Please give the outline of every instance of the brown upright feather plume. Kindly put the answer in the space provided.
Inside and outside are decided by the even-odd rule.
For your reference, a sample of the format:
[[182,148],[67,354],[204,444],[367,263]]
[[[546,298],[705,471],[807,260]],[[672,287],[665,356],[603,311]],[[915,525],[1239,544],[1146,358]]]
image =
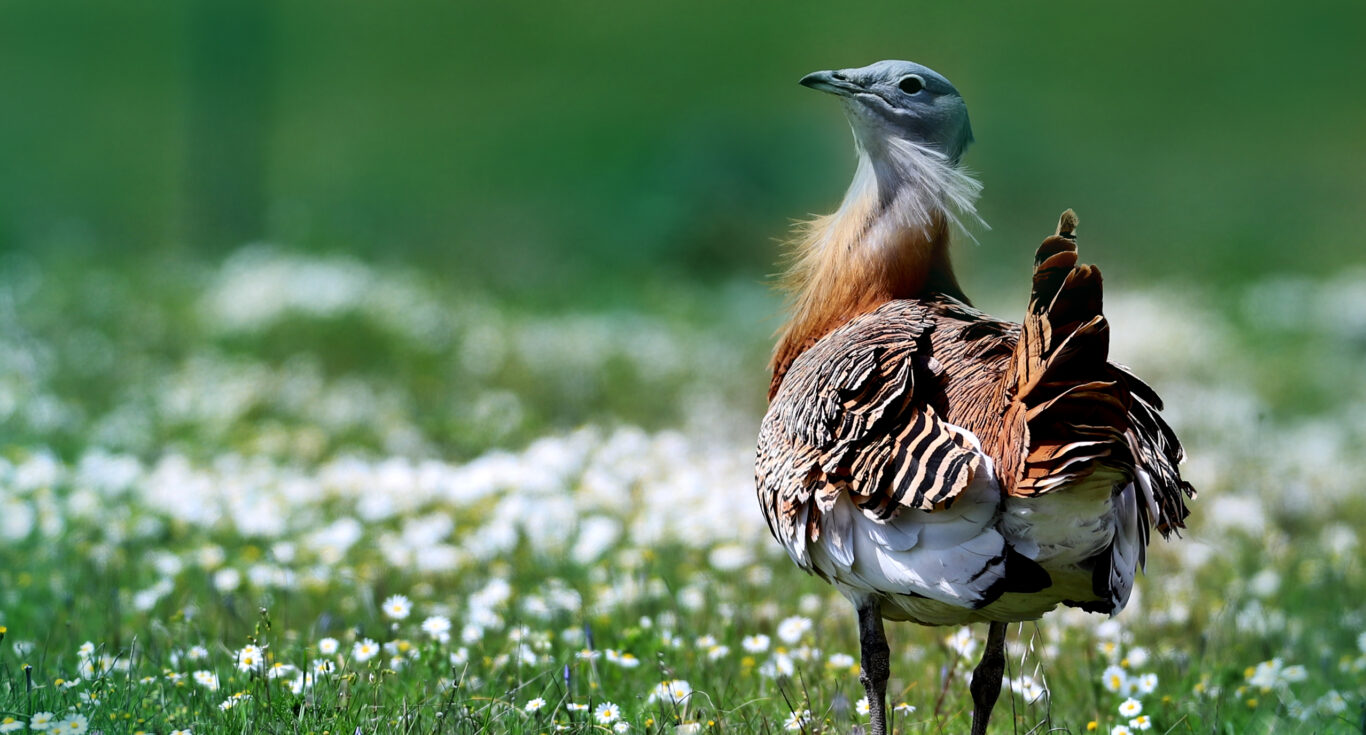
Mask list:
[[1132,466],[1125,434],[1128,427],[1129,395],[1114,382],[1108,360],[1108,323],[1102,314],[1102,281],[1099,268],[1078,264],[1074,235],[1078,219],[1069,209],[1061,217],[1056,234],[1043,242],[1037,251],[1031,297],[1004,387],[1012,402],[1007,410],[1006,425],[1018,429],[1018,443],[1001,457],[1001,473],[1006,492],[1020,496],[1036,495],[1080,481],[1099,464]]

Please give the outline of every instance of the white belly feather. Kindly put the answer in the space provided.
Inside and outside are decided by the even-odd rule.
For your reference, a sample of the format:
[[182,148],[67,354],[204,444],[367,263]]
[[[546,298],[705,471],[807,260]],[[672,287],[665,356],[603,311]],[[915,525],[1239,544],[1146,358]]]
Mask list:
[[[1142,543],[1137,531],[1136,514],[1125,504],[1136,502],[1133,484],[1115,494],[1116,474],[1098,471],[1083,484],[1032,498],[1002,497],[990,457],[980,454],[981,465],[974,479],[950,507],[927,512],[906,508],[885,522],[863,511],[844,493],[821,518],[819,539],[804,546],[812,569],[826,578],[856,604],[871,597],[882,597],[884,617],[930,624],[958,624],[981,621],[1034,619],[1065,601],[1095,601],[1092,580],[1094,561],[1120,536],[1111,553],[1111,578],[1118,608],[1127,600]],[[1054,583],[1037,593],[1007,593],[987,604],[991,588],[1004,577],[1008,547],[1044,566]],[[969,431],[950,426],[979,449],[981,444]]]

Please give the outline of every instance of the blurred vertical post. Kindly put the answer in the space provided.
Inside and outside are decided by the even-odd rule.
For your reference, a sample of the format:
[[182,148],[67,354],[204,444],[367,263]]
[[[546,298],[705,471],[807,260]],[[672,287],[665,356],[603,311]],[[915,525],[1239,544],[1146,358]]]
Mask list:
[[273,17],[269,0],[192,0],[189,13],[188,126],[185,180],[186,194],[186,247],[219,252],[265,236],[266,213],[266,177],[273,85]]

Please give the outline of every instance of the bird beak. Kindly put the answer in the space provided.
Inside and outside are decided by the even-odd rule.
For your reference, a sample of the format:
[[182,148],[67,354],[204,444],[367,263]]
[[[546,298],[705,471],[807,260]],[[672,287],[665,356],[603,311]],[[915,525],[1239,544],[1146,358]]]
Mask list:
[[803,86],[841,96],[850,97],[861,91],[861,87],[851,81],[843,72],[835,71],[818,71],[807,75],[798,82]]

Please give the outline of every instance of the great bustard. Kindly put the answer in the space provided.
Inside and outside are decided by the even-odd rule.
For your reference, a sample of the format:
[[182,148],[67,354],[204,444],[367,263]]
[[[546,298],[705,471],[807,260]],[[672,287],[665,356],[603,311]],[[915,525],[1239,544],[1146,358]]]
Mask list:
[[989,622],[988,642],[971,682],[974,733],[983,733],[1002,684],[1006,624],[1036,618],[1062,604],[1113,615],[1126,604],[1152,528],[1165,535],[1182,527],[1193,488],[1178,475],[1184,450],[1159,413],[1159,396],[1125,368],[1108,362],[1108,325],[1101,312],[1101,275],[1095,267],[1077,264],[1075,217],[1069,209],[1036,252],[1031,296],[1021,325],[996,319],[972,308],[956,282],[947,253],[951,223],[972,213],[979,186],[958,164],[972,137],[964,101],[947,79],[922,65],[885,60],[867,67],[809,74],[801,84],[840,96],[853,129],[859,161],[853,181],[837,212],[811,222],[801,235],[788,284],[795,300],[774,355],[770,405],[759,434],[756,471],[758,498],[771,531],[799,566],[835,585],[856,607],[872,733],[886,733],[885,694],[889,665],[883,618],[935,625]]

